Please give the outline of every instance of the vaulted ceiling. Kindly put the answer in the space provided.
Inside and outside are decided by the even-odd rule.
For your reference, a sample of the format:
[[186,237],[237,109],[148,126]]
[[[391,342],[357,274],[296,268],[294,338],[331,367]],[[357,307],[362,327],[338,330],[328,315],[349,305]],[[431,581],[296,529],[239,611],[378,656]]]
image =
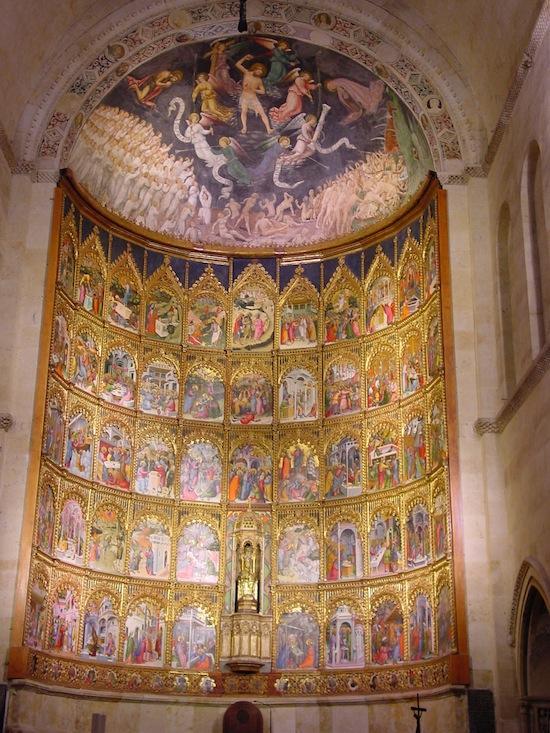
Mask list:
[[[177,34],[199,39],[233,34],[239,5],[235,2],[198,3],[194,0],[134,0],[124,3],[119,0],[58,0],[54,3],[24,0],[6,5],[0,30],[1,92],[0,122],[16,162],[51,170],[63,165],[81,124],[117,80],[115,68],[119,60],[107,51],[121,43],[126,71],[174,44]],[[442,100],[441,115],[426,121],[425,132],[434,136],[442,158],[435,164],[440,172],[451,174],[481,164],[541,10],[547,9],[548,0],[463,0],[459,3],[451,0],[342,0],[338,5],[338,24],[316,40],[322,45],[330,46],[366,64],[384,66],[388,82],[400,87],[417,116],[429,95]],[[263,22],[262,31],[302,37],[315,12],[335,10],[325,0],[274,2],[248,0],[249,19]]]

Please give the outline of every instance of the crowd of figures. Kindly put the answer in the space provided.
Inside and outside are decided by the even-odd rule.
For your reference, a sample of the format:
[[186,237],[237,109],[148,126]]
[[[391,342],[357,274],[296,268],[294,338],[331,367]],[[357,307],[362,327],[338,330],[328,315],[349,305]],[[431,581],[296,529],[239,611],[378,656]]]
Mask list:
[[138,70],[125,78],[95,110],[82,128],[69,162],[77,178],[100,203],[140,226],[187,240],[249,246],[277,244],[288,247],[345,235],[386,217],[401,206],[429,168],[421,133],[405,108],[383,82],[354,64],[346,64],[347,75],[338,75],[342,67],[339,55],[324,50],[322,65],[312,53],[313,45],[254,36],[196,45],[166,59],[167,69],[158,58],[156,71],[140,76]]
[[[111,662],[119,660],[125,664],[155,667],[168,666],[177,669],[205,672],[214,670],[217,663],[218,642],[216,627],[209,612],[200,607],[187,606],[182,608],[169,628],[166,621],[166,612],[149,598],[130,605],[124,622],[121,618],[111,596],[101,593],[90,598],[85,607],[81,608],[77,591],[70,585],[56,591],[51,608],[51,619],[48,637],[45,624],[47,600],[43,581],[37,580],[33,583],[27,627],[26,643],[33,648],[47,648],[63,654],[80,655],[84,658]],[[435,611],[430,598],[426,593],[417,593],[406,617],[399,601],[387,597],[376,605],[370,617],[370,654],[365,645],[365,616],[344,602],[328,613],[325,629],[324,666],[328,668],[361,668],[368,664],[380,665],[397,664],[406,660],[418,661],[449,653],[454,645],[448,586],[443,584],[437,593]],[[322,632],[317,618],[309,612],[295,610],[281,614],[276,634],[276,654],[273,667],[280,670],[313,669],[321,667]],[[166,642],[170,630],[171,650]]]
[[121,109],[102,105],[93,113],[79,137],[70,162],[78,179],[100,203],[132,222],[151,230],[197,242],[221,241],[227,244],[243,244],[254,239],[273,244],[284,242],[288,246],[335,237],[360,228],[372,220],[386,217],[402,203],[408,188],[407,170],[402,158],[383,152],[372,153],[365,159],[352,164],[342,173],[330,181],[310,190],[302,197],[286,192],[277,206],[273,195],[263,196],[255,192],[242,199],[231,197],[218,209],[208,188],[197,180],[193,159],[171,153],[170,148],[147,122]]

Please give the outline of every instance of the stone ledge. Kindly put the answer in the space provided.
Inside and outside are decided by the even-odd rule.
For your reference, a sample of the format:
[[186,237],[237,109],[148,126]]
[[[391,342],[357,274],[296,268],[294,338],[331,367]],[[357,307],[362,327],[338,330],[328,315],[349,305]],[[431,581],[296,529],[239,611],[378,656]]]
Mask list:
[[550,368],[550,342],[547,342],[532,365],[527,373],[517,387],[513,395],[507,403],[495,417],[491,418],[482,417],[478,418],[474,424],[474,431],[477,435],[482,436],[487,433],[502,433],[512,418],[518,411],[534,389],[539,383]]

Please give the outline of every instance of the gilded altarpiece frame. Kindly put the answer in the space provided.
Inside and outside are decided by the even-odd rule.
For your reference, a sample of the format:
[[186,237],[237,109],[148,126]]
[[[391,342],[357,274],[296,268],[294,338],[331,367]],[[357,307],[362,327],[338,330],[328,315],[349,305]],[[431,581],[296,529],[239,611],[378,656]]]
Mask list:
[[[42,344],[43,379],[38,382],[36,424],[26,506],[28,553],[22,552],[20,619],[14,629],[9,675],[87,689],[172,694],[335,695],[391,693],[467,682],[467,667],[456,436],[445,197],[433,180],[408,214],[381,233],[309,259],[274,257],[268,262],[218,256],[208,259],[197,276],[197,255],[124,233],[125,249],[115,249],[109,222],[92,211],[64,180],[57,192]],[[249,509],[265,523],[260,611],[271,624],[271,663],[259,673],[244,676],[227,671],[223,642],[234,603],[233,531],[236,518]],[[90,219],[90,232],[82,242],[82,219]],[[154,253],[159,266],[148,271],[148,253]],[[294,269],[281,285],[282,264]]]

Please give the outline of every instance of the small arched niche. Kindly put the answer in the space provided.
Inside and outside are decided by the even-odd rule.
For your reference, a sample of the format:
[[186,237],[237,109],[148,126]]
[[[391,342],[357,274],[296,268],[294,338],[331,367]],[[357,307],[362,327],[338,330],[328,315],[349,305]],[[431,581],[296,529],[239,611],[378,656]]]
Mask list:
[[540,163],[540,148],[535,140],[529,144],[522,171],[520,195],[523,231],[523,239],[527,287],[532,356],[536,357],[544,344],[549,331],[550,307],[550,288],[549,284],[550,262],[546,239],[546,228],[542,174],[542,167]]
[[539,590],[531,585],[526,599],[522,619],[522,648],[521,652],[523,667],[523,695],[529,698],[545,698],[550,701],[550,612]]
[[228,707],[224,714],[223,721],[223,733],[263,733],[263,719],[262,714],[259,708],[253,704],[247,701],[237,701]]

